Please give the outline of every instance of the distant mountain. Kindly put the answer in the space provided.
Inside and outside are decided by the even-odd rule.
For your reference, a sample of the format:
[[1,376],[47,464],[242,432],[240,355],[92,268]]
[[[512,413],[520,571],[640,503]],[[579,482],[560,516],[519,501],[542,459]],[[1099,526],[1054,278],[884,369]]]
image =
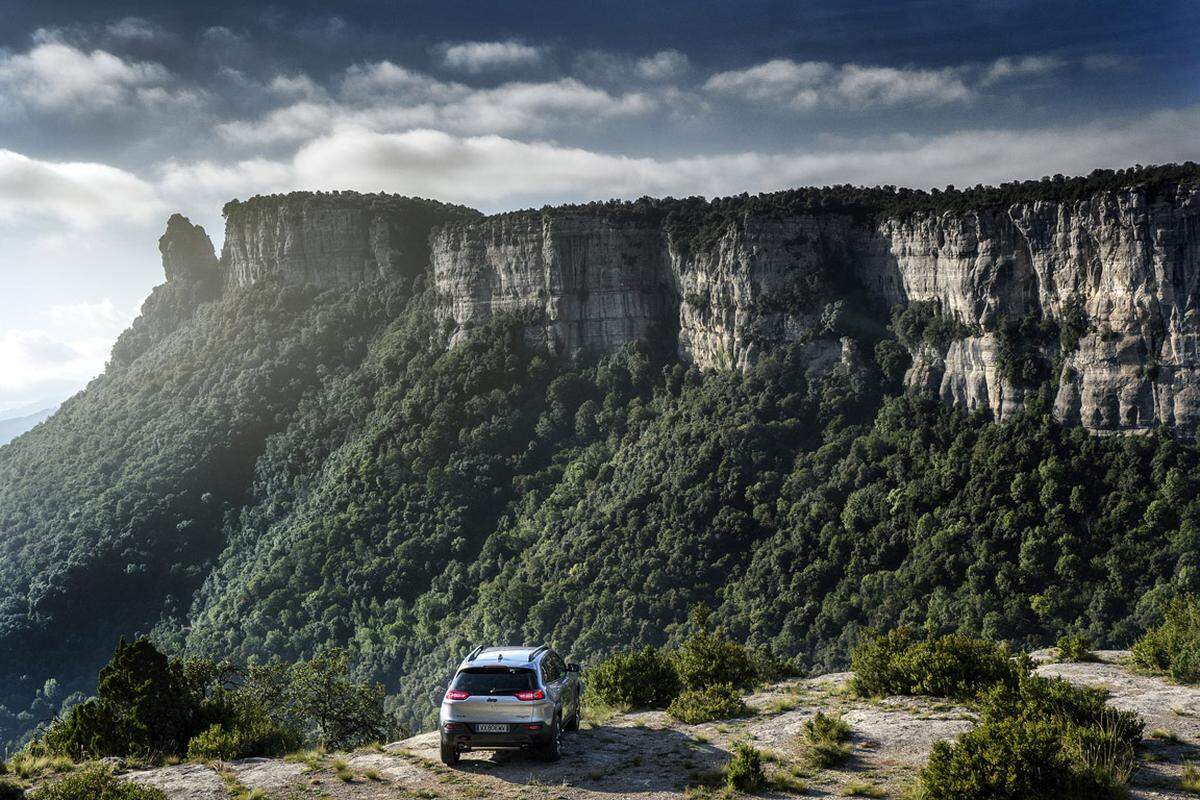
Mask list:
[[43,409],[27,415],[0,419],[0,446],[4,445],[37,425],[52,415],[57,410],[57,406]]

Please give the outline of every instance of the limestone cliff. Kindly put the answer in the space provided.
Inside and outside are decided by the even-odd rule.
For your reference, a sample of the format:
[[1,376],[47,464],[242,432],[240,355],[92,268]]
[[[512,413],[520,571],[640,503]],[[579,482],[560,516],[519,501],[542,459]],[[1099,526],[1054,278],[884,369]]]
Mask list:
[[[1153,191],[1140,187],[1101,191],[1078,199],[1020,202],[965,211],[921,210],[894,215],[781,210],[763,202],[703,223],[703,235],[673,219],[668,207],[656,216],[605,205],[523,212],[445,227],[432,237],[432,268],[443,315],[461,331],[493,313],[519,308],[538,313],[529,333],[552,349],[571,355],[611,352],[635,340],[656,343],[703,368],[744,367],[764,352],[785,343],[805,344],[814,365],[830,362],[840,350],[839,327],[848,315],[872,318],[882,327],[894,309],[915,302],[933,303],[966,331],[945,348],[914,347],[909,384],[926,387],[950,402],[1004,417],[1021,408],[1040,371],[1059,370],[1056,413],[1061,420],[1100,432],[1144,431],[1160,425],[1191,430],[1200,420],[1200,358],[1196,351],[1200,316],[1200,189],[1192,182]],[[1040,324],[1041,338],[1016,325],[1023,319]],[[1068,343],[1056,333],[1069,324],[1079,328]]]
[[234,201],[225,206],[226,232],[221,264],[226,287],[246,286],[270,278],[285,284],[309,284],[325,288],[362,284],[377,280],[408,281],[424,271],[429,261],[429,235],[432,227],[451,221],[477,217],[478,213],[466,208],[417,199],[389,195],[348,192],[320,193],[295,193],[284,196],[257,197],[245,202]]
[[183,218],[172,218],[163,252],[169,284],[214,280],[224,292],[265,280],[333,287],[430,277],[438,298],[437,311],[457,337],[492,314],[517,311],[527,315],[529,338],[569,359],[602,355],[638,341],[704,368],[745,368],[761,355],[786,344],[799,344],[814,369],[843,358],[843,336],[881,336],[897,311],[923,303],[957,326],[948,342],[908,342],[913,361],[906,380],[953,403],[1004,418],[1023,407],[1027,392],[1051,378],[1058,389],[1054,412],[1061,420],[1100,432],[1145,431],[1160,425],[1191,431],[1200,420],[1200,168],[1186,164],[1149,177],[1141,169],[940,194],[888,189],[806,189],[754,197],[599,203],[483,216],[466,208],[385,195],[295,193],[227,204],[225,243],[219,264]]

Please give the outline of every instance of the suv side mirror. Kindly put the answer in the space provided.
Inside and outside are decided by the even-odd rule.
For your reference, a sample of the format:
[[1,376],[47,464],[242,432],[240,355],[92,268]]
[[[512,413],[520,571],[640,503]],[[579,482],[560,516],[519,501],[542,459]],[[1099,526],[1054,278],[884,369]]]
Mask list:
[[569,672],[580,673],[581,669],[580,665],[576,663],[568,663],[567,667],[567,671]]

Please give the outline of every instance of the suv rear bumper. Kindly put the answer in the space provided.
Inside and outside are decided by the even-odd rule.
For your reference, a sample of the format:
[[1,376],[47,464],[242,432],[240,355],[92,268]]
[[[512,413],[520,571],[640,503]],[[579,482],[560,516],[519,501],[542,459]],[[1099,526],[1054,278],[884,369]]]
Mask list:
[[512,723],[508,733],[476,733],[472,723],[461,723],[465,728],[461,730],[447,730],[444,725],[440,733],[442,745],[463,751],[476,750],[526,749],[541,747],[548,743],[552,734],[551,727],[541,723]]

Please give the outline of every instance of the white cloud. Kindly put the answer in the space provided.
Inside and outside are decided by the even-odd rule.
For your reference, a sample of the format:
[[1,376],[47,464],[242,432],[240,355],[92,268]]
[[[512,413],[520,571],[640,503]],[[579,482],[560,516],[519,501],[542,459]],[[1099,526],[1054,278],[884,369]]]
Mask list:
[[93,227],[107,220],[145,222],[164,212],[154,186],[128,172],[105,164],[84,162],[52,162],[33,159],[10,150],[0,149],[0,220],[11,220],[29,217],[47,217],[85,228]]
[[108,25],[106,29],[108,34],[118,39],[137,41],[152,41],[171,36],[161,26],[144,18],[133,16],[129,16]]
[[652,110],[656,104],[648,95],[636,92],[614,95],[604,90],[589,86],[573,78],[565,78],[553,82],[533,83],[508,83],[494,89],[473,91],[461,99],[442,108],[439,115],[446,125],[455,131],[509,133],[523,131],[539,131],[565,122],[587,123],[602,119],[643,114]]
[[208,161],[185,163],[170,161],[160,167],[159,186],[161,193],[176,206],[199,207],[204,203],[219,206],[231,198],[285,191],[295,188],[294,171],[285,163],[260,158],[228,163]]
[[818,151],[812,147],[780,153],[744,152],[662,159],[605,153],[542,141],[524,141],[497,135],[463,136],[431,129],[388,133],[347,126],[305,144],[290,161],[231,164],[177,165],[165,179],[173,194],[185,194],[194,180],[209,190],[242,188],[236,194],[294,189],[349,189],[397,192],[500,209],[547,202],[647,195],[714,195],[841,183],[902,185],[920,187],[998,182],[1055,173],[1082,174],[1098,167],[1119,167],[1138,162],[1184,160],[1197,157],[1191,132],[1200,124],[1200,107],[1134,119],[1082,126],[1028,130],[971,130],[940,135],[850,139]]
[[455,82],[444,82],[385,60],[377,62],[354,65],[347,70],[341,82],[340,93],[345,100],[362,104],[384,101],[408,103],[432,101],[445,102],[462,97],[471,91],[468,86]]
[[1034,77],[1047,74],[1063,67],[1067,63],[1062,59],[1052,56],[1025,56],[1020,58],[1002,57],[994,61],[986,70],[980,81],[980,86],[988,86],[1009,79]]
[[[337,100],[309,91],[309,97],[273,110],[254,120],[232,120],[217,125],[217,132],[224,140],[241,145],[302,142],[348,126],[383,132],[396,132],[417,127],[433,127],[464,134],[542,132],[552,128],[593,124],[597,121],[648,114],[658,106],[658,99],[644,92],[611,93],[569,77],[547,82],[510,82],[482,90],[456,82],[441,81],[387,61],[351,66],[338,84]],[[289,79],[287,86],[300,86],[299,79]]]
[[453,44],[446,43],[440,46],[443,63],[448,68],[476,74],[491,70],[536,65],[542,60],[545,51],[541,48],[527,45],[513,40],[484,42],[476,41]]
[[270,92],[275,95],[286,98],[295,98],[314,99],[327,96],[325,90],[304,73],[293,75],[277,75],[271,81],[268,87]]
[[969,100],[972,94],[957,69],[906,69],[848,64],[838,66],[825,62],[796,62],[789,59],[777,59],[748,68],[717,73],[708,79],[704,87],[711,92],[762,102],[778,103],[805,110],[819,106],[863,108],[872,106],[917,105],[938,105]]
[[660,81],[678,78],[687,72],[690,65],[687,56],[678,50],[669,49],[660,51],[649,57],[640,59],[636,63],[636,70],[639,75],[647,80]]
[[39,31],[36,44],[27,52],[20,54],[6,54],[0,51],[0,99],[6,96],[30,108],[45,111],[63,111],[75,114],[87,112],[116,110],[137,96],[138,90],[165,87],[173,78],[164,66],[151,62],[128,61],[107,51],[98,49],[87,52],[72,45],[55,39],[53,32]]

